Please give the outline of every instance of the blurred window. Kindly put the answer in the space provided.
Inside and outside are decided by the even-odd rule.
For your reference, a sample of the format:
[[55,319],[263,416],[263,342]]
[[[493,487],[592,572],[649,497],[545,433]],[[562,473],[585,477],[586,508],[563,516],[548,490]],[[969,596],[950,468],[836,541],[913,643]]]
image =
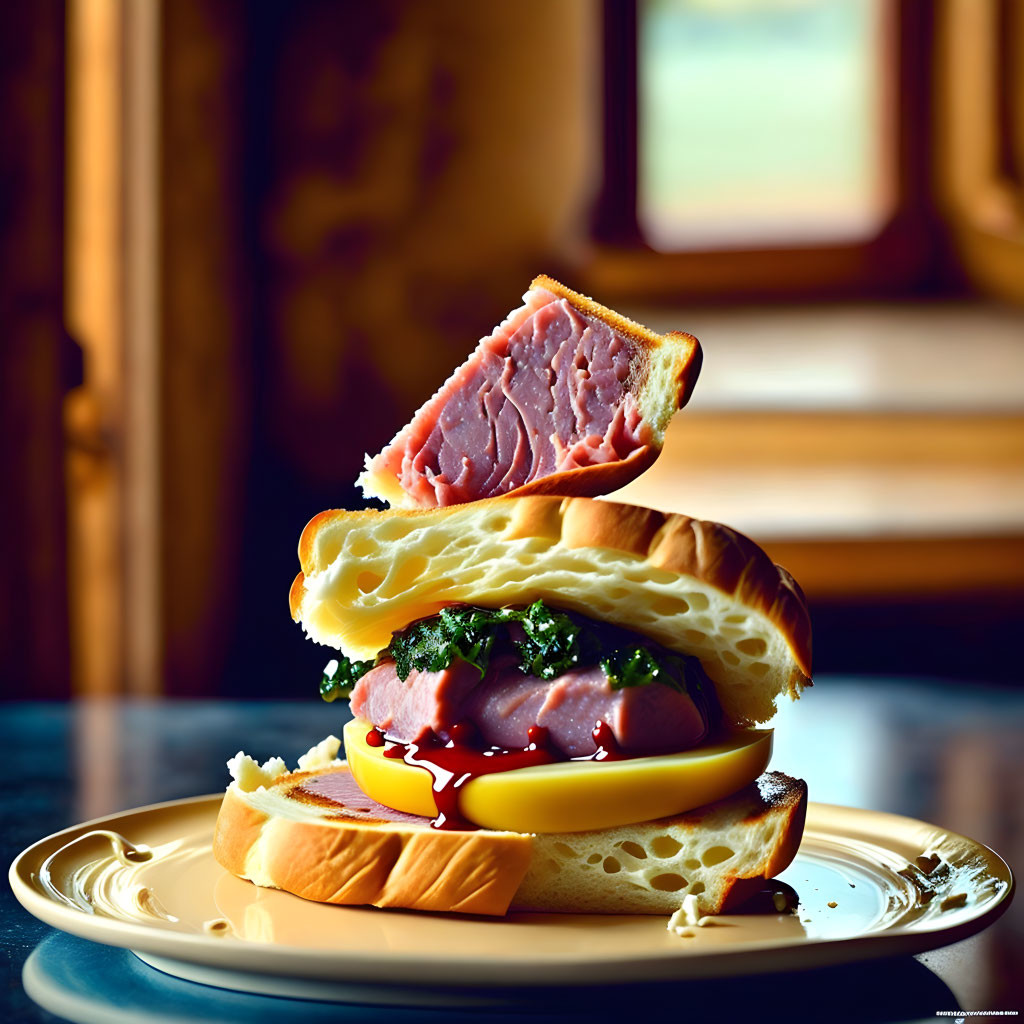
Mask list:
[[893,211],[886,164],[889,147],[883,106],[885,79],[883,4],[878,0],[641,0],[638,10],[638,221],[644,240],[661,251],[861,241],[877,234]]

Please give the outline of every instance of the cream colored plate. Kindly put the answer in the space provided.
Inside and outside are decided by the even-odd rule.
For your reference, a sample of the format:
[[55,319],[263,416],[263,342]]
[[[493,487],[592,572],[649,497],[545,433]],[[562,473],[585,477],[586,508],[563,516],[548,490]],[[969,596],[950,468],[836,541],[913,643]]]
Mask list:
[[[811,803],[804,838],[796,862],[781,876],[798,890],[802,904],[798,916],[721,916],[681,937],[667,931],[665,917],[517,914],[491,919],[321,905],[278,891],[259,889],[224,872],[213,859],[210,846],[220,795],[144,807],[77,826],[42,840],[23,852],[11,866],[10,881],[21,904],[42,921],[83,938],[130,949],[164,971],[226,987],[320,998],[352,998],[355,985],[363,1001],[421,1001],[415,990],[499,985],[570,985],[752,974],[919,952],[963,939],[989,925],[1007,907],[1014,883],[1008,866],[993,851],[970,840],[905,817]],[[940,864],[927,875],[914,866],[917,856],[937,854]],[[120,837],[149,850],[133,853]]]

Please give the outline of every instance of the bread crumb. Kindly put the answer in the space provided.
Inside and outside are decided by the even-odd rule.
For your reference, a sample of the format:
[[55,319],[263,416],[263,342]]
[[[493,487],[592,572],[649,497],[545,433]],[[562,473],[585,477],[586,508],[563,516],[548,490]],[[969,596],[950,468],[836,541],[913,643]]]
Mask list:
[[[289,772],[283,759],[279,757],[270,758],[262,765],[240,750],[236,755],[227,762],[227,767],[238,788],[244,792],[252,792],[257,789],[269,786],[279,778]],[[340,738],[330,735],[310,749],[298,759],[298,771],[313,771],[336,766],[342,763],[337,757],[341,744]]]
[[940,905],[940,910],[945,910],[962,907],[966,905],[967,897],[967,893],[960,893],[944,898]]
[[340,738],[330,735],[318,744],[312,747],[298,759],[298,771],[312,771],[334,766],[341,763],[336,758],[341,745]]
[[267,786],[287,772],[285,762],[278,757],[268,759],[262,766],[252,758],[240,750],[236,755],[227,762],[228,769],[237,786],[244,792],[252,792],[259,788]]
[[684,897],[680,908],[672,914],[668,922],[667,928],[681,937],[693,937],[693,933],[686,934],[686,930],[700,925],[701,917],[699,912],[697,895],[689,894]]
[[838,905],[836,901],[831,901],[826,905],[830,908],[836,908]]

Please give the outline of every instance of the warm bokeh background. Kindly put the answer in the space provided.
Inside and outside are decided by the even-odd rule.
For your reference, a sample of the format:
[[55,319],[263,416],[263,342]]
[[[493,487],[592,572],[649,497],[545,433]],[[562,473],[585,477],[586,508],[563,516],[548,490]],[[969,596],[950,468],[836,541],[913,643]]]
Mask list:
[[0,240],[0,480],[0,683],[7,697],[100,693],[281,696],[312,695],[325,657],[288,619],[286,598],[302,524],[321,508],[360,502],[352,484],[365,452],[378,450],[542,270],[656,327],[688,329],[703,340],[706,368],[692,404],[675,422],[661,463],[628,491],[633,500],[728,522],[753,535],[804,583],[815,613],[817,670],[1018,681],[1024,553],[1024,7],[1013,0],[545,0],[251,4],[221,0],[40,0],[0,6],[2,233]]

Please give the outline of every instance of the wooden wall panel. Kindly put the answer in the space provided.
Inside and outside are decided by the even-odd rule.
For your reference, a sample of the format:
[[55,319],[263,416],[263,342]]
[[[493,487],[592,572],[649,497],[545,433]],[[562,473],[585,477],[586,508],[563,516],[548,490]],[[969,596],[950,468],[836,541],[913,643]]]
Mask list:
[[0,4],[0,184],[0,439],[0,697],[63,697],[68,691],[66,560],[61,406],[64,390],[74,377],[74,351],[63,334],[62,307],[64,4],[53,0],[31,4]]
[[249,375],[247,266],[253,257],[243,238],[244,192],[247,170],[243,160],[245,12],[242,5],[205,0],[162,3],[160,126],[160,381],[160,608],[165,691],[179,696],[216,692],[223,671],[232,624],[244,599],[239,583],[247,457]]
[[66,399],[71,675],[74,692],[153,694],[161,690],[161,653],[156,566],[159,476],[155,446],[160,427],[156,388],[157,198],[156,155],[159,0],[137,0],[128,6],[115,0],[68,0],[66,90],[68,100],[66,161],[65,322],[83,351],[83,378]]

